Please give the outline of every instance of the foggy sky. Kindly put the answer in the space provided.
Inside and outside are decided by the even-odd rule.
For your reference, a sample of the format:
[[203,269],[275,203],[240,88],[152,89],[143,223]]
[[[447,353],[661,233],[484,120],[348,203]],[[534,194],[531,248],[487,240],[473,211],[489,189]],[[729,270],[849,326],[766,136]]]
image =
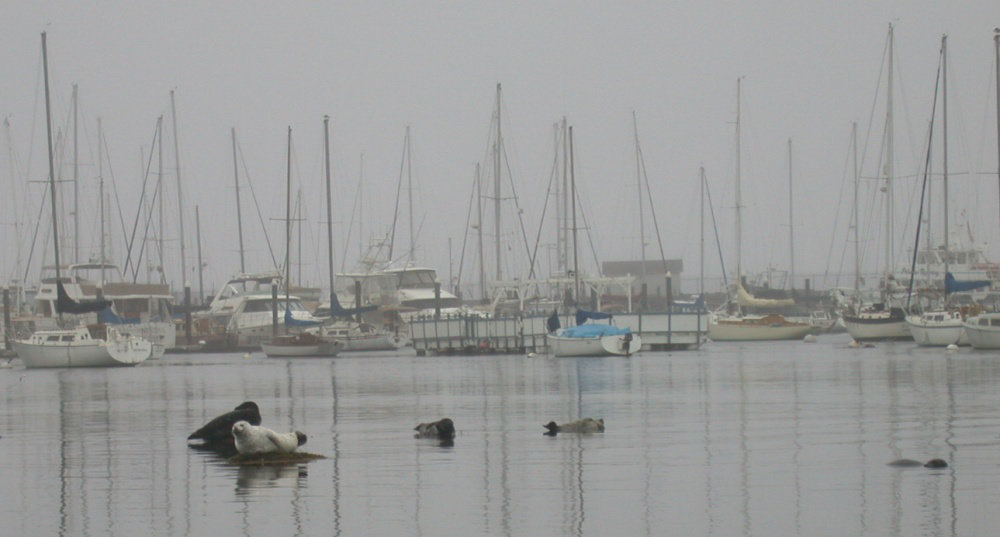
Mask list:
[[[206,292],[239,269],[230,128],[235,128],[247,170],[240,169],[249,271],[272,268],[243,171],[248,171],[277,255],[283,258],[287,127],[293,128],[293,190],[303,190],[303,278],[311,284],[326,282],[322,120],[330,115],[335,192],[336,266],[354,267],[358,252],[358,217],[343,255],[364,153],[364,236],[387,232],[392,221],[406,126],[410,127],[417,263],[437,268],[442,282],[457,273],[477,161],[487,165],[496,83],[502,83],[502,129],[527,236],[534,243],[553,161],[553,124],[563,117],[574,127],[576,183],[599,260],[636,259],[640,254],[632,112],[635,116],[667,258],[684,258],[686,278],[697,277],[699,258],[699,166],[706,168],[728,271],[734,267],[734,207],[736,79],[742,77],[743,272],[789,268],[788,139],[792,140],[796,272],[801,276],[854,268],[850,245],[844,246],[851,195],[851,122],[858,122],[859,146],[875,118],[862,176],[873,177],[883,111],[876,96],[888,24],[894,23],[897,65],[896,166],[898,215],[898,266],[913,235],[916,177],[923,162],[941,35],[949,34],[949,127],[952,227],[988,246],[991,260],[999,260],[993,28],[1000,25],[1000,4],[989,1],[685,2],[292,2],[21,2],[3,9],[4,31],[0,33],[0,113],[11,122],[0,156],[0,281],[16,279],[18,251],[25,262],[44,186],[46,175],[40,33],[47,32],[55,128],[69,128],[71,86],[78,84],[80,97],[81,243],[87,257],[97,249],[97,117],[102,119],[110,156],[104,179],[114,180],[130,232],[157,118],[165,116],[165,269],[171,282],[179,282],[178,216],[169,92],[175,90],[185,213],[187,280],[195,282],[195,205],[200,206]],[[504,215],[505,277],[525,277],[522,235],[508,207]],[[863,271],[883,270],[874,230],[864,245]],[[721,273],[709,222],[705,263],[708,274]],[[395,258],[408,248],[408,217],[400,214]],[[660,257],[647,207],[647,259]],[[542,243],[553,243],[554,209],[548,208]],[[68,146],[59,156],[63,178],[71,176],[72,154]],[[40,251],[52,256],[39,239],[28,280],[37,277]],[[580,261],[593,273],[593,255],[582,237]],[[476,279],[474,258],[467,250],[463,281]],[[114,213],[115,255],[123,262],[118,214]],[[861,200],[871,206],[875,184],[868,180]],[[540,272],[548,271],[550,252],[540,247]],[[863,230],[883,215],[862,212]],[[15,234],[14,212],[25,225]]]

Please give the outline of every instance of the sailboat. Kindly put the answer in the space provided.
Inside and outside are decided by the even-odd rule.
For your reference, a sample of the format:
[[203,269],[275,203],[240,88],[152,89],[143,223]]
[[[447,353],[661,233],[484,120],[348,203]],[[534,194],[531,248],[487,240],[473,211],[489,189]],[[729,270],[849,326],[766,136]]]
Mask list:
[[[642,342],[638,334],[633,334],[629,328],[619,328],[609,323],[613,315],[608,313],[588,311],[578,309],[576,315],[577,326],[564,328],[560,328],[558,314],[555,310],[547,321],[547,327],[549,332],[546,336],[546,342],[555,357],[574,357],[620,355],[628,356],[642,348]],[[572,208],[572,223],[574,258],[574,288],[573,295],[574,301],[579,301],[580,281],[576,251],[576,203],[572,127],[568,128],[569,147],[569,161]],[[608,319],[608,324],[586,324],[589,319],[598,320]]]
[[[972,316],[965,320],[964,329],[972,347],[976,349],[1000,349],[1000,312],[995,311]],[[998,173],[998,186],[1000,186],[1000,28],[994,30],[994,41],[997,83],[996,87],[997,141]]]
[[[341,346],[340,342],[320,335],[318,327],[320,321],[304,321],[295,319],[289,309],[290,295],[291,209],[291,127],[288,131],[288,159],[286,185],[287,190],[286,209],[286,231],[285,286],[284,334],[277,335],[276,309],[273,313],[274,321],[272,327],[274,331],[270,340],[261,343],[261,350],[269,357],[332,357],[337,355]],[[306,326],[311,325],[316,328],[309,328],[297,333],[292,334],[289,329],[290,325]],[[277,307],[277,301],[273,301],[272,309]]]
[[886,239],[885,254],[886,272],[881,287],[881,297],[879,301],[862,308],[859,293],[856,309],[841,314],[846,329],[855,341],[888,340],[906,340],[912,337],[907,326],[903,309],[890,303],[893,292],[898,290],[895,278],[891,275],[891,264],[893,248],[893,234],[892,229],[894,209],[893,204],[893,172],[894,160],[893,117],[893,27],[890,23],[887,40],[887,99],[885,123],[885,185],[883,189],[886,196],[885,221]]
[[[374,351],[397,350],[405,346],[409,341],[407,336],[397,331],[393,332],[360,321],[361,315],[377,309],[375,305],[359,306],[348,310],[341,306],[336,294],[334,266],[333,262],[332,197],[329,143],[329,116],[324,116],[326,201],[327,207],[327,237],[329,288],[330,289],[329,304],[325,310],[325,317],[318,317],[325,322],[321,332],[327,339],[333,339],[339,342],[343,351]],[[358,317],[356,322],[351,317]]]
[[[120,333],[114,328],[97,325],[93,327],[81,326],[69,329],[38,330],[26,340],[18,340],[13,343],[14,349],[27,368],[88,367],[102,367],[135,365],[149,359],[153,352],[153,346],[148,340]],[[63,313],[83,314],[107,310],[111,305],[110,300],[100,299],[79,302],[72,299],[67,293],[61,277],[54,162],[53,156],[47,58],[46,33],[41,34],[43,56],[51,211],[55,260],[55,288],[57,297],[54,304],[61,324]]]
[[942,36],[941,49],[942,112],[943,148],[943,178],[944,202],[943,215],[944,241],[942,249],[945,275],[943,285],[945,307],[919,313],[912,313],[905,318],[913,339],[918,345],[927,346],[970,345],[963,326],[964,314],[960,308],[947,308],[948,299],[951,292],[961,289],[967,290],[990,285],[990,281],[986,280],[979,282],[958,282],[948,268],[953,256],[949,252],[948,178],[947,81],[947,69],[946,36]]
[[[710,315],[708,323],[708,338],[714,341],[745,341],[790,340],[802,339],[812,328],[809,323],[797,322],[786,319],[783,315],[775,313],[760,315],[749,315],[742,313],[739,309],[742,304],[750,305],[767,303],[765,299],[756,298],[746,291],[742,282],[741,251],[741,239],[742,227],[740,177],[740,93],[741,78],[737,81],[736,160],[736,241],[737,245],[736,282],[737,301],[735,311],[727,312],[717,312]],[[785,305],[783,301],[775,300],[779,305]]]

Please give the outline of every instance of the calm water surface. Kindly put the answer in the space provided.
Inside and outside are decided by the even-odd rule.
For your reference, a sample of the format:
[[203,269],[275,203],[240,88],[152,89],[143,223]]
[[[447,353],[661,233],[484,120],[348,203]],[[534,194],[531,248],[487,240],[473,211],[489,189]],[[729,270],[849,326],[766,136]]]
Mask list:
[[[642,354],[631,358],[562,359],[518,356],[416,357],[410,352],[387,355],[346,355],[331,359],[275,360],[257,354],[173,355],[129,369],[26,370],[18,363],[0,372],[0,515],[5,536],[370,535],[722,536],[989,535],[1000,530],[1000,354],[963,350],[954,354],[902,344],[885,344],[873,349],[847,349],[845,336],[825,336],[817,343],[710,344],[699,351]],[[246,400],[258,402],[265,426],[281,431],[296,428],[309,434],[304,450],[330,458],[281,468],[237,468],[212,455],[187,448],[186,436],[206,421]],[[605,434],[543,436],[543,422],[602,416],[608,425]],[[460,432],[451,447],[411,436],[415,423],[451,416]],[[941,470],[890,468],[885,463],[900,458],[944,458],[951,467]]]

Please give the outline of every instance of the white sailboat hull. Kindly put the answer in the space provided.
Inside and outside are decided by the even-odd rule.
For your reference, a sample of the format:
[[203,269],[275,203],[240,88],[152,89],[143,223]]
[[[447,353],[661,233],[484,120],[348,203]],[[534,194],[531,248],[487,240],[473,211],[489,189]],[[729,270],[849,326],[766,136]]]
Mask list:
[[989,314],[983,314],[967,319],[963,325],[970,343],[974,349],[1000,349],[1000,313],[991,313]]
[[610,335],[599,337],[562,337],[556,334],[547,334],[547,343],[553,355],[557,357],[574,357],[628,355],[638,352],[641,348],[641,338],[636,334]]
[[86,328],[79,328],[74,330],[56,330],[36,331],[29,340],[14,341],[13,346],[19,357],[27,368],[117,367],[135,365],[149,358],[152,352],[152,344],[139,338],[123,337],[114,337],[109,341],[90,338]]
[[961,346],[970,344],[967,336],[963,327],[963,322],[961,318],[946,318],[942,320],[930,320],[920,316],[912,315],[907,317],[906,322],[910,333],[914,341],[921,346],[947,346],[953,344]]

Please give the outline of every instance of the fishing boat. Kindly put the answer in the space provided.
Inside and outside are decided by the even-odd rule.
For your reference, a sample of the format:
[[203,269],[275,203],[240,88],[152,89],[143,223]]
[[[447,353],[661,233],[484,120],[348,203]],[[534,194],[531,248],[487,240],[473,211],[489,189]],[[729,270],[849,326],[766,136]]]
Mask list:
[[[143,362],[152,355],[152,343],[137,336],[120,334],[112,327],[98,325],[91,329],[84,327],[35,331],[28,339],[15,341],[12,345],[27,368],[87,367],[100,367],[133,365]],[[94,300],[78,301],[70,297],[66,291],[60,272],[60,254],[58,230],[54,159],[53,154],[46,39],[44,31],[41,36],[42,44],[46,113],[51,211],[55,265],[54,291],[55,299],[51,304],[57,317],[57,326],[62,324],[64,314],[83,315],[108,310],[112,303],[108,300],[99,298]]]
[[992,312],[973,316],[965,320],[963,324],[965,332],[972,347],[976,349],[989,349],[991,350],[1000,349],[1000,312]]

